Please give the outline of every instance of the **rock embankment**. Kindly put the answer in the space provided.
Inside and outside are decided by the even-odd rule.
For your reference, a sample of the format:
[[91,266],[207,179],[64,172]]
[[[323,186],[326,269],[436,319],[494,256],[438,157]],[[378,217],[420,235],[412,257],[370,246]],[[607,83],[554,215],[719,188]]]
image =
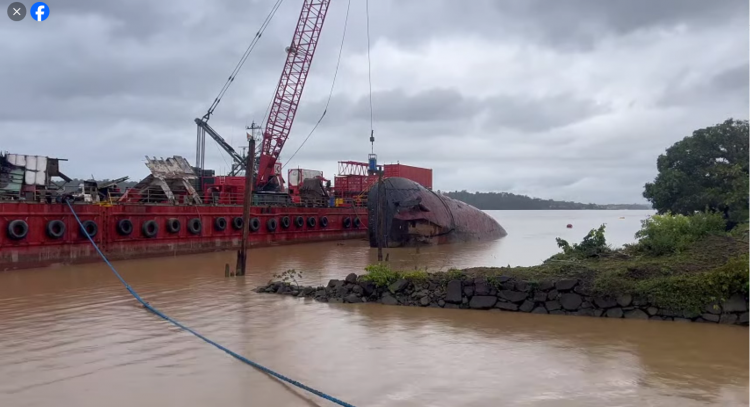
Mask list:
[[387,286],[378,286],[373,282],[351,272],[344,280],[330,280],[326,287],[299,287],[293,284],[275,281],[257,288],[256,292],[277,294],[308,298],[323,302],[356,303],[371,302],[389,305],[395,305],[484,310],[614,318],[640,319],[748,325],[748,300],[740,293],[716,304],[707,304],[703,310],[673,310],[661,308],[645,299],[626,294],[614,297],[596,295],[577,279],[561,279],[556,281],[533,283],[502,276],[491,278],[463,276],[449,279],[432,275],[418,281],[400,279]]

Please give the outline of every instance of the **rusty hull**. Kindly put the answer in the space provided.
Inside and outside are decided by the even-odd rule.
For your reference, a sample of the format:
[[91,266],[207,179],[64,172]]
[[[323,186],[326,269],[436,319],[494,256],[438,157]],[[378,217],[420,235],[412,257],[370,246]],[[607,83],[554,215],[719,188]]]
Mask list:
[[[384,178],[385,204],[383,211],[385,223],[385,247],[404,247],[428,244],[438,244],[484,240],[493,240],[507,235],[506,231],[494,218],[482,211],[465,203],[436,193],[409,179],[398,177]],[[378,186],[376,182],[370,189],[368,195],[368,234],[371,247],[377,247],[378,213]]]

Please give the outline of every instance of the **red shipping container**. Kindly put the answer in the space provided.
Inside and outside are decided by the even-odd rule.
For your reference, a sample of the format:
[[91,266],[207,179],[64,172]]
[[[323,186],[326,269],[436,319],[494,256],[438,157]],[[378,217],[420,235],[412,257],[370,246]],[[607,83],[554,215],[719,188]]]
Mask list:
[[400,177],[412,180],[420,184],[426,188],[432,189],[432,169],[411,166],[400,164],[384,164],[384,177]]
[[355,175],[350,175],[346,178],[348,178],[348,187],[350,192],[359,192],[363,191],[363,176]]
[[369,191],[369,190],[378,180],[378,176],[373,175],[365,178],[363,188],[364,186],[364,190]]
[[337,192],[347,192],[348,190],[348,181],[347,177],[343,176],[336,176],[334,180],[334,187]]

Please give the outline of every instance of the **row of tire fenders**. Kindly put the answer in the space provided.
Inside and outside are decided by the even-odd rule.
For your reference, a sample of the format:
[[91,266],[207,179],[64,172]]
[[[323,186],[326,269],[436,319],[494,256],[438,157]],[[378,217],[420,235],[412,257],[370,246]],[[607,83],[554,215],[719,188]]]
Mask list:
[[[9,222],[7,229],[7,236],[14,240],[21,240],[27,237],[29,230],[29,224],[20,218]],[[313,229],[319,224],[321,228],[327,228],[329,222],[327,216],[311,217],[296,216],[294,220],[295,228],[300,229],[307,225],[308,229]],[[47,223],[45,230],[47,237],[58,240],[64,236],[66,229],[65,223],[60,220],[52,220]],[[289,216],[284,216],[279,220],[272,218],[266,220],[266,231],[275,232],[280,225],[283,230],[292,227],[292,222]],[[141,226],[141,234],[149,239],[158,236],[159,226],[155,220],[147,220]],[[134,230],[133,222],[129,219],[120,219],[116,225],[116,232],[122,236],[130,236]],[[186,228],[190,234],[199,235],[202,230],[202,222],[200,218],[192,218],[188,220]],[[166,229],[169,234],[177,234],[181,229],[181,223],[179,219],[169,217],[166,221]],[[93,238],[98,234],[98,224],[92,220],[82,221],[82,228]],[[226,217],[215,217],[212,222],[215,230],[220,232],[226,230],[229,225]],[[343,228],[360,228],[361,222],[357,216],[353,221],[350,217],[345,217],[342,224]],[[251,232],[258,232],[261,228],[260,218],[254,217],[250,219],[248,227]],[[230,226],[235,230],[242,230],[244,224],[242,217],[233,217]],[[85,240],[85,233],[81,232],[81,237]]]

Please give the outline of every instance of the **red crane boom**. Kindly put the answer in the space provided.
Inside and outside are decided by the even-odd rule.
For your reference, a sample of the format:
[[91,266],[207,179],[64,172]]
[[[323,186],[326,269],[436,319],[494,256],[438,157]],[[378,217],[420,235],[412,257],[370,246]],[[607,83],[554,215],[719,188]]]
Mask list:
[[275,94],[263,135],[261,154],[259,162],[258,175],[256,183],[258,190],[279,190],[281,186],[281,181],[274,167],[291,130],[297,109],[312,62],[314,54],[328,9],[331,0],[304,0],[303,6],[298,21],[291,44],[286,50],[288,55]]

